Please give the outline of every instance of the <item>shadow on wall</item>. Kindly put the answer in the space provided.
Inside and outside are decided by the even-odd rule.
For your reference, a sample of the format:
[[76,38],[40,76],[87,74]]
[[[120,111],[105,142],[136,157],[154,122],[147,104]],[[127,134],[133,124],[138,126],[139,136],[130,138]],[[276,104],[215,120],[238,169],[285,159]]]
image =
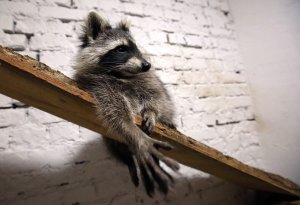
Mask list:
[[[101,137],[95,137],[93,141],[85,144],[75,145],[70,146],[66,145],[56,148],[44,150],[47,156],[51,156],[60,155],[53,158],[46,157],[40,152],[28,151],[22,156],[18,156],[11,154],[0,156],[3,158],[0,162],[0,204],[11,205],[27,204],[34,205],[60,204],[69,205],[96,204],[205,204],[255,204],[251,200],[253,193],[225,182],[214,177],[204,177],[200,173],[190,177],[186,177],[181,175],[177,176],[175,190],[166,197],[160,196],[157,192],[156,197],[152,199],[147,196],[141,185],[137,188],[131,183],[127,168],[111,157],[105,146]],[[65,158],[59,162],[58,158]],[[67,155],[62,154],[63,149]],[[76,146],[82,146],[79,150]]]

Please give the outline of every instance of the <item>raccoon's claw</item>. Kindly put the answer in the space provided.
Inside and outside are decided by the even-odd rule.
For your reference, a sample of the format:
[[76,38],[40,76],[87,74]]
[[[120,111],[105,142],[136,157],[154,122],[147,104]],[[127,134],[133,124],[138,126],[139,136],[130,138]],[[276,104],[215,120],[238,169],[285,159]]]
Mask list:
[[158,159],[162,161],[175,172],[177,172],[179,169],[180,168],[178,162],[177,162],[174,160],[170,158],[165,156],[160,152],[155,149],[153,151],[153,156],[154,156]]
[[131,179],[133,183],[136,187],[139,185],[138,170],[137,161],[136,163],[136,158],[132,157],[132,161],[131,161],[127,164],[129,171]]
[[161,141],[153,139],[152,139],[154,147],[158,149],[159,148],[165,149],[166,150],[170,150],[175,149],[173,148],[175,147],[170,144],[166,142]]
[[141,125],[142,130],[148,135],[150,135],[152,132],[155,125],[155,120],[153,118],[149,117],[144,117],[144,118]]

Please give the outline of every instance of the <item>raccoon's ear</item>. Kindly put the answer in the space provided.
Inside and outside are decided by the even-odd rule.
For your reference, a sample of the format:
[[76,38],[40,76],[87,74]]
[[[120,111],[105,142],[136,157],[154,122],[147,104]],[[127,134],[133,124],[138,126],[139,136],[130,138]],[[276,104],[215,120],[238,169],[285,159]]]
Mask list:
[[96,39],[100,33],[105,32],[103,31],[108,30],[112,28],[108,21],[105,17],[101,16],[95,12],[93,11],[89,13],[86,22],[86,33],[88,37],[92,37],[92,39]]
[[129,32],[130,24],[131,23],[127,20],[122,20],[118,25],[119,28],[127,32]]

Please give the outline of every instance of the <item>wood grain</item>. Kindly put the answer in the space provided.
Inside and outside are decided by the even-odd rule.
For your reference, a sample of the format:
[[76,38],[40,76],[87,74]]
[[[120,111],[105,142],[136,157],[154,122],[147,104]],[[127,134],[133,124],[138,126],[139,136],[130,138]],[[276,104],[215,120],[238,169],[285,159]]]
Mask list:
[[[87,93],[77,87],[75,82],[61,73],[53,70],[44,64],[37,61],[27,56],[20,55],[6,48],[0,47],[0,92],[8,96],[74,123],[99,133],[104,134],[108,134],[106,129],[96,115],[94,110],[95,100]],[[152,137],[170,142],[177,149],[163,153],[183,164],[206,172],[221,178],[248,188],[283,194],[298,197],[300,197],[300,190],[299,186],[289,180],[277,175],[269,173],[242,163],[237,160],[199,142],[175,130],[167,128],[158,124]],[[138,116],[134,122],[140,126],[141,120]],[[122,141],[120,137],[116,136],[108,136],[114,139]]]

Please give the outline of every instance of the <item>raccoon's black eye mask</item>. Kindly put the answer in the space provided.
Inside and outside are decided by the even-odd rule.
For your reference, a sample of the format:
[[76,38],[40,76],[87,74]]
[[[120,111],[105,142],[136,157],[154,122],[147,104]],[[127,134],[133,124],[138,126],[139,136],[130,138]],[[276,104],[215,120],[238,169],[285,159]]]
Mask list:
[[128,50],[128,46],[124,45],[119,45],[121,46],[118,46],[114,49],[121,53],[127,52]]
[[141,54],[136,45],[130,40],[128,40],[128,45],[120,45],[109,51],[100,58],[99,64],[104,68],[108,68],[110,69],[117,68],[121,65],[126,63],[129,59],[133,57],[137,57],[141,56]]
[[100,57],[100,59],[99,63],[102,68],[111,69],[109,70],[117,68],[126,63],[130,58],[134,56],[134,54],[133,53],[129,51],[129,47],[124,45],[121,45],[112,50],[111,50],[105,54],[106,55]]

